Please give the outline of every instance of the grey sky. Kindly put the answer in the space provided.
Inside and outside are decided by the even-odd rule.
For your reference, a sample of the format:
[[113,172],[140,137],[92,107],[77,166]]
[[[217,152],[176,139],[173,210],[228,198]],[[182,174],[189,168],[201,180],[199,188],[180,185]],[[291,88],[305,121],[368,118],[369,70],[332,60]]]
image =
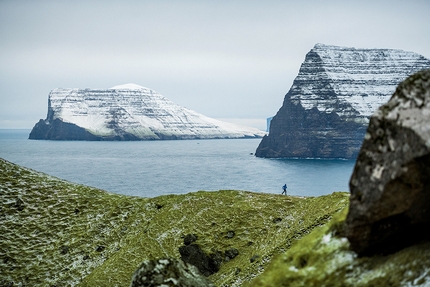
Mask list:
[[307,52],[317,43],[362,48],[390,48],[416,52],[430,59],[430,0],[388,1],[305,1],[123,1],[39,1],[1,0],[0,5],[0,128],[31,128],[41,118],[46,118],[48,93],[55,88],[109,88],[118,84],[133,83],[153,89],[176,103],[211,117],[228,119],[264,129],[265,118],[274,115],[281,106],[284,96],[289,89]]

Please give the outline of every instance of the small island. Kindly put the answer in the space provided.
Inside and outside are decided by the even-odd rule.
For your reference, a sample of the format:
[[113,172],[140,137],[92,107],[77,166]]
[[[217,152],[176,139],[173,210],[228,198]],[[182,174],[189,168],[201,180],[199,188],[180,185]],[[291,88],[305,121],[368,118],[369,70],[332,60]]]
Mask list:
[[46,119],[40,119],[33,128],[28,139],[43,140],[84,140],[93,141],[108,140],[119,141],[142,140],[175,140],[198,139],[262,138],[266,133],[255,128],[247,127],[210,118],[194,111],[180,106],[174,103],[153,90],[134,84],[125,84],[102,90],[96,89],[72,89],[58,88],[51,91],[48,97],[48,111]]

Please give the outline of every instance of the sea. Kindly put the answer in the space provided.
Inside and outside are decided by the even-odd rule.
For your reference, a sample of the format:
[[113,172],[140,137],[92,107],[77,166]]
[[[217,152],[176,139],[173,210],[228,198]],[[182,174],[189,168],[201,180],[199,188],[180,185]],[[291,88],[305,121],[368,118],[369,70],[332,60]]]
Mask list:
[[287,194],[298,196],[317,196],[329,194],[336,191],[348,191],[348,183],[356,160],[328,159],[275,159],[257,158],[254,154],[261,139],[175,140],[157,141],[62,141],[28,140],[29,130],[16,130],[0,129],[0,157],[16,164],[72,182],[87,185],[115,193],[144,197],[153,197],[170,194],[181,194],[198,191],[239,190],[277,194],[282,194],[282,185],[287,184]]

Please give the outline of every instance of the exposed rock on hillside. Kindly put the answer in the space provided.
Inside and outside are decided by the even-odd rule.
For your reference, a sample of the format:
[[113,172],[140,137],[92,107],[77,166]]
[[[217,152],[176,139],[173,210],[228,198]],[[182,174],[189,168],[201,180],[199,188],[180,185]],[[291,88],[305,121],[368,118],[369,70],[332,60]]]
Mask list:
[[223,260],[221,252],[215,252],[209,255],[205,254],[201,248],[198,244],[189,244],[191,245],[186,245],[179,247],[179,252],[183,261],[196,267],[204,276],[208,276],[213,274],[219,271],[221,264]]
[[195,266],[185,263],[181,260],[169,258],[154,260],[148,260],[143,262],[133,275],[131,287],[162,286],[195,287],[201,287],[205,286],[210,287],[216,287],[213,283],[201,274],[199,272]]
[[259,157],[268,157],[272,158],[287,157],[342,158],[353,158],[357,157],[365,132],[370,115],[380,106],[386,103],[395,90],[396,86],[408,76],[419,70],[430,68],[430,61],[422,56],[415,53],[389,49],[357,49],[317,44],[307,55],[291,88],[284,98],[283,105],[271,122],[269,135],[263,138],[255,154]]
[[430,237],[430,70],[424,70],[413,75],[400,84],[390,101],[378,109],[371,119],[350,183],[351,196],[350,209],[347,220],[346,233],[353,249],[360,254],[369,254],[395,251],[411,243]]
[[48,111],[47,118],[38,122],[30,133],[29,139],[72,140],[147,140],[170,139],[197,139],[262,137],[265,133],[257,129],[224,122],[207,117],[196,112],[177,105],[156,92],[147,88],[132,84],[127,84],[104,90],[86,89],[67,89],[59,88],[51,91],[48,100]]

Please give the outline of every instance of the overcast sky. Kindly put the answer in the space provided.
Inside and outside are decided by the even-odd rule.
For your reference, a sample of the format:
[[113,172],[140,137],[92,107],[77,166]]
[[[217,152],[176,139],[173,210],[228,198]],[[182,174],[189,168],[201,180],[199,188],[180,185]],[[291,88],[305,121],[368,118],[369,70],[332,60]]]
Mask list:
[[308,51],[317,43],[360,48],[390,48],[416,52],[430,59],[430,0],[359,1],[309,1],[303,0],[285,1],[159,1],[90,1],[40,1],[0,0],[0,128],[31,128],[40,119],[46,117],[48,93],[55,88],[109,88],[118,84],[133,83],[153,89],[178,104],[214,118],[228,119],[264,129],[266,118],[274,115],[280,107]]

